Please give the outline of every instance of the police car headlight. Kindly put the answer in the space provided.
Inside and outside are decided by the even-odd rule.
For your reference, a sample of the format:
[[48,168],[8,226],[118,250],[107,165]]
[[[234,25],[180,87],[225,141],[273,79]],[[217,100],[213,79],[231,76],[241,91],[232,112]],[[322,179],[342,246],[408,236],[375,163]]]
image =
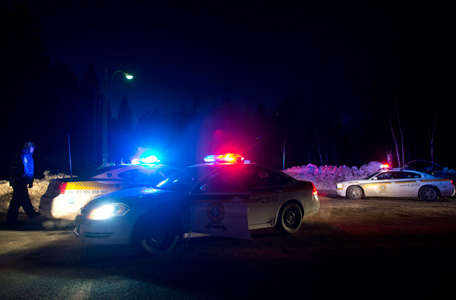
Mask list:
[[89,219],[96,220],[102,220],[117,216],[122,216],[126,214],[129,210],[129,208],[127,205],[120,203],[114,203],[110,204],[104,205],[103,206],[93,209],[89,214],[87,218]]
[[337,183],[336,187],[338,188],[336,189],[343,189],[344,187],[344,185],[340,183]]

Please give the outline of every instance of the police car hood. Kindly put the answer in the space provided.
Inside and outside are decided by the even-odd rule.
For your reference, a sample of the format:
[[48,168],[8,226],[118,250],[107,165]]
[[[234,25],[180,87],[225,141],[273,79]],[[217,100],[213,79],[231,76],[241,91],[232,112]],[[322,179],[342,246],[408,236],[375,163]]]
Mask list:
[[143,188],[134,188],[121,190],[97,197],[85,205],[84,209],[91,209],[105,204],[114,203],[121,203],[130,204],[141,201],[154,202],[159,202],[165,199],[169,200],[170,199],[180,196],[183,192],[174,191],[157,189],[153,188]]

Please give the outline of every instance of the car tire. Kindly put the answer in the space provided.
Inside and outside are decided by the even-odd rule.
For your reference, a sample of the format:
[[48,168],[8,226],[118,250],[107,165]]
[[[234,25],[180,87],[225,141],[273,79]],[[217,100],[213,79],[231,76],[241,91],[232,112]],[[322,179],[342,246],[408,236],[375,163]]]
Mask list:
[[363,198],[364,194],[364,193],[361,187],[357,186],[350,186],[349,188],[348,186],[346,197],[352,199],[359,199]]
[[141,229],[141,235],[137,241],[139,247],[142,252],[148,255],[153,255],[164,254],[169,252],[173,249],[176,244],[178,240],[178,233],[175,227],[166,225],[165,222],[157,222],[148,223],[146,227],[143,226]]
[[423,186],[419,191],[419,197],[423,200],[427,202],[432,202],[436,200],[439,196],[439,192],[436,187],[430,186]]
[[278,219],[276,223],[276,229],[281,232],[288,234],[292,234],[296,232],[300,229],[302,222],[302,212],[300,208],[297,204],[293,203],[289,203],[282,208],[279,213]]

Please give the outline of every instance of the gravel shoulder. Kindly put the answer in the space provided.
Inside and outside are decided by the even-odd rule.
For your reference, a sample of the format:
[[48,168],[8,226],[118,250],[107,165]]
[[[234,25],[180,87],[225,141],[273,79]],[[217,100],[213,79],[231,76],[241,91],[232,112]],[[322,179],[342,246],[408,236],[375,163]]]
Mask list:
[[128,294],[122,293],[124,299],[148,299],[151,293],[164,293],[162,298],[185,299],[273,299],[294,298],[298,295],[319,299],[423,299],[445,298],[452,290],[456,248],[456,199],[443,199],[429,204],[418,199],[373,199],[353,200],[328,195],[320,197],[321,210],[306,220],[296,235],[280,235],[272,228],[252,232],[252,240],[245,240],[211,237],[196,239],[181,243],[168,255],[157,257],[141,257],[135,247],[86,247],[72,235],[71,226],[61,230],[44,230],[39,223],[26,225],[22,231],[3,230],[5,213],[0,213],[0,263],[0,295],[2,299],[28,298],[43,299],[59,299],[49,296],[63,292],[68,298],[101,299],[118,298],[117,284],[128,287]]

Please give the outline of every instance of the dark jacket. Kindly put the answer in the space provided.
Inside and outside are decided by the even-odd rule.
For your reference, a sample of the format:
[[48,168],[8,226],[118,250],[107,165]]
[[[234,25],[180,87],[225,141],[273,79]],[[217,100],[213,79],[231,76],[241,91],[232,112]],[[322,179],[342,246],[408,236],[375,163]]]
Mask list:
[[12,186],[17,183],[33,184],[34,170],[34,162],[32,154],[28,149],[23,149],[21,156],[18,155],[14,158],[11,164],[10,173],[10,185]]

